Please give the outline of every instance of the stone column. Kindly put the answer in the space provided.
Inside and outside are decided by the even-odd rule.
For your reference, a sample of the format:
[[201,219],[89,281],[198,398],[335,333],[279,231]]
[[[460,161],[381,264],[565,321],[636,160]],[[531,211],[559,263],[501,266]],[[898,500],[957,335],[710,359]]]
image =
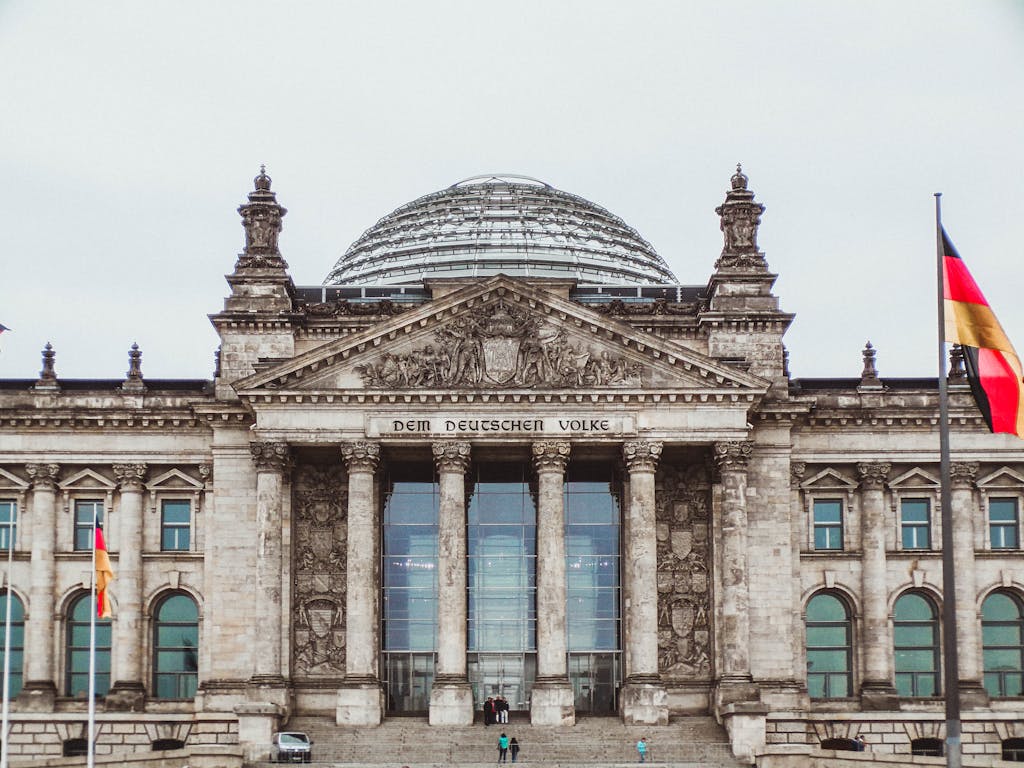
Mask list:
[[257,537],[255,594],[256,600],[252,684],[269,689],[283,688],[282,661],[282,583],[283,549],[282,531],[285,478],[292,465],[288,443],[270,442],[253,442],[250,447],[257,474],[256,489],[256,531]]
[[56,490],[60,467],[56,464],[32,464],[25,467],[32,484],[32,514],[34,518],[30,569],[29,608],[26,624],[24,686],[18,697],[19,703],[25,710],[40,711],[53,711],[56,689],[54,636],[56,567],[54,555],[56,543]]
[[106,708],[123,711],[142,711],[146,696],[143,667],[144,651],[144,623],[142,619],[143,585],[142,555],[143,545],[143,493],[147,465],[140,463],[126,464],[114,464],[112,468],[120,487],[118,564],[114,586],[118,608],[114,621],[115,632],[113,678],[114,684],[106,698]]
[[885,512],[884,484],[891,467],[889,463],[860,462],[857,467],[861,480],[861,533],[862,539],[861,586],[863,609],[862,635],[863,641],[863,679],[861,691],[861,706],[866,709],[895,709],[898,704],[893,683],[892,654],[893,647],[889,629],[886,563]]
[[438,636],[437,665],[431,693],[429,719],[430,725],[472,725],[475,712],[472,690],[467,675],[467,584],[466,473],[470,463],[471,447],[469,442],[444,441],[433,444],[433,453],[439,477],[438,564]]
[[346,679],[338,694],[336,721],[338,725],[376,725],[381,722],[384,710],[383,692],[379,678],[379,653],[380,525],[374,478],[380,457],[380,445],[374,442],[357,441],[343,444],[341,451],[348,468],[348,523],[346,589]]
[[566,441],[541,441],[533,444],[533,458],[538,480],[537,559],[536,567],[537,677],[531,695],[531,723],[535,725],[573,725],[575,721],[573,691],[568,678],[567,661],[567,596],[564,498],[564,474],[570,452],[570,443]]
[[753,446],[751,441],[731,441],[714,444],[714,455],[722,491],[721,504],[722,594],[721,599],[722,663],[719,674],[719,704],[728,704],[749,699],[751,694],[748,569],[747,556],[747,469]]
[[662,451],[662,442],[641,440],[624,443],[623,453],[629,476],[629,491],[624,520],[625,552],[623,575],[625,617],[625,678],[620,697],[620,711],[626,724],[664,725],[668,723],[667,693],[659,675],[657,629],[657,555],[655,489],[655,470]]
[[973,488],[979,467],[978,462],[955,462],[950,465],[951,483],[951,509],[953,524],[953,559],[955,566],[955,600],[957,628],[958,673],[961,704],[965,707],[983,707],[989,705],[988,695],[982,683],[983,670],[981,662],[979,628],[980,617],[976,605],[976,579],[973,519],[978,513],[974,505]]

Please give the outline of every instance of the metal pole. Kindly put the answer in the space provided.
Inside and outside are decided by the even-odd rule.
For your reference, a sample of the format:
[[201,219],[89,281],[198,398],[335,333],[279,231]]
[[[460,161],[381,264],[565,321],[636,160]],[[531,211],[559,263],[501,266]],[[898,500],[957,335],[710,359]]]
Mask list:
[[941,219],[940,193],[935,193],[935,204],[937,252],[938,338],[938,378],[939,392],[941,507],[942,535],[943,605],[943,642],[944,688],[946,727],[946,765],[950,768],[962,768],[961,731],[955,591],[955,571],[951,498],[948,393],[946,366],[944,292],[944,254]]
[[98,509],[98,505],[94,505],[92,532],[92,562],[90,592],[91,596],[90,615],[89,673],[88,680],[87,768],[94,768],[95,746],[94,741],[95,719],[95,657],[96,635],[96,616],[98,608],[96,590],[96,536]]
[[8,762],[9,734],[8,735],[11,637],[12,583],[11,574],[13,558],[13,535],[14,531],[13,520],[9,518],[7,528],[7,562],[6,585],[5,627],[4,638],[4,662],[2,683],[3,689],[2,716],[2,743],[0,743],[0,768],[7,768]]

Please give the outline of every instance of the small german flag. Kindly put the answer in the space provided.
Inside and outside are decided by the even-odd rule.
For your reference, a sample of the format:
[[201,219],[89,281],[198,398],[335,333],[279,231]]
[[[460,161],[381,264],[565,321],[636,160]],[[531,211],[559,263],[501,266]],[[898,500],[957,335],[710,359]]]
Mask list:
[[980,411],[992,432],[1013,434],[1024,439],[1024,372],[1016,352],[944,229],[942,229],[945,324],[946,342],[960,344],[963,349],[968,378]]
[[95,551],[97,618],[102,619],[111,618],[113,614],[110,597],[107,587],[114,578],[114,575],[101,528],[98,525],[95,529]]

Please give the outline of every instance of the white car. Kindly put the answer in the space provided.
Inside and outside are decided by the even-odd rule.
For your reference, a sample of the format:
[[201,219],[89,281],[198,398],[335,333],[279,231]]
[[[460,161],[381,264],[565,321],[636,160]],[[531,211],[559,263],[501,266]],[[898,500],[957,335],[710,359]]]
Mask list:
[[278,732],[273,735],[273,747],[270,758],[273,762],[298,762],[307,763],[311,762],[311,748],[313,743],[304,732]]

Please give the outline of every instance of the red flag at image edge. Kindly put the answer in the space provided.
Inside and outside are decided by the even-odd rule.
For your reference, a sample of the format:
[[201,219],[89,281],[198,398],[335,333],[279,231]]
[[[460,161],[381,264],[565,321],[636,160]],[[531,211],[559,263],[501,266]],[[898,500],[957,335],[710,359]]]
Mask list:
[[101,619],[112,618],[112,613],[111,603],[107,588],[114,576],[101,528],[97,527],[95,531],[95,554],[97,617]]
[[1024,439],[1024,374],[1019,357],[963,261],[943,228],[943,280],[946,342],[961,345],[968,379],[977,404],[990,430],[995,433],[1013,434]]

